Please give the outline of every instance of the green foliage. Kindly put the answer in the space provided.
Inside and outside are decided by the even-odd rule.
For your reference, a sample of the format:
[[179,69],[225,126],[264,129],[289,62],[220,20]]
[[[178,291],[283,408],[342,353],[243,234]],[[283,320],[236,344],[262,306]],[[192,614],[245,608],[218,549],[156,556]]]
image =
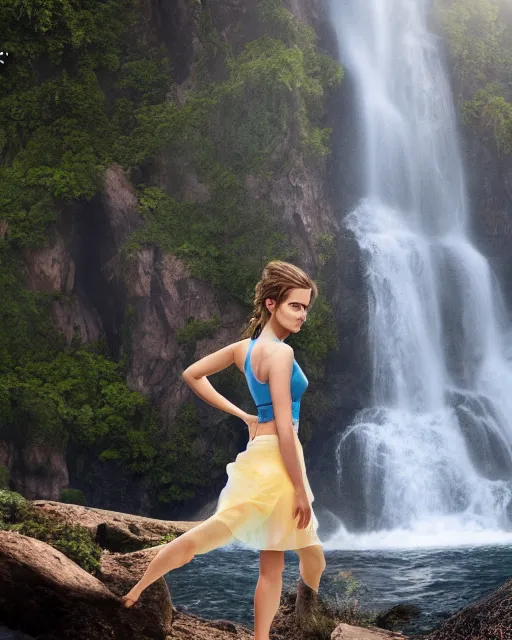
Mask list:
[[[68,347],[52,326],[50,311],[55,295],[25,290],[24,250],[45,245],[52,224],[72,215],[73,207],[97,196],[105,168],[115,161],[145,177],[138,186],[140,209],[147,223],[134,234],[123,251],[128,259],[140,246],[152,244],[183,259],[193,274],[248,304],[256,280],[266,262],[274,258],[293,260],[294,252],[265,195],[269,180],[301,156],[311,163],[328,152],[329,130],[322,126],[325,91],[341,82],[342,68],[317,50],[315,34],[274,1],[262,5],[263,36],[249,43],[235,56],[215,29],[206,8],[194,0],[206,53],[202,79],[195,90],[177,99],[166,48],[148,48],[144,14],[137,0],[59,0],[8,0],[0,6],[3,48],[14,53],[15,61],[0,76],[0,220],[8,223],[8,235],[0,244],[0,436],[23,444],[40,443],[64,448],[70,441],[107,463],[116,463],[132,473],[147,473],[159,501],[185,500],[222,470],[227,460],[223,451],[208,451],[192,404],[180,409],[169,440],[161,446],[162,434],[154,412],[141,394],[130,391],[123,380],[131,355],[131,323],[134,310],[127,309],[123,330],[123,350],[120,363],[112,362],[100,345]],[[193,203],[179,188],[169,195],[147,180],[156,157],[165,156],[178,185],[184,174],[195,170],[209,196]],[[193,319],[176,336],[187,349],[216,330],[218,319],[203,323]],[[330,345],[329,330],[301,338],[318,371]],[[213,82],[207,64],[224,56],[226,74],[221,81]],[[317,315],[310,315],[310,323],[318,328],[329,322],[329,309],[319,300]],[[251,183],[264,193],[254,198],[247,192]],[[63,492],[63,500],[79,498]]]
[[308,79],[305,72],[302,52],[297,48],[289,48],[281,41],[264,37],[249,43],[238,58],[229,62],[230,81],[219,87],[220,101],[214,135],[217,146],[225,161],[238,171],[258,171],[270,160],[278,145],[282,143],[287,133],[287,127],[294,113],[294,93],[301,89],[308,90]]
[[[170,153],[179,151],[183,151],[183,147],[193,146],[204,124],[205,114],[205,104],[200,100],[196,100],[181,107],[175,103],[166,101],[155,105],[144,105],[136,110],[132,102],[123,98],[119,98],[114,105],[114,116],[119,122],[120,136],[114,144],[114,156],[124,168],[128,169],[142,165],[164,149]],[[191,140],[187,141],[188,136]]]
[[159,545],[162,544],[166,544],[172,541],[178,537],[177,534],[173,533],[168,533],[162,537],[158,543]]
[[462,120],[466,124],[478,127],[482,132],[495,141],[498,150],[505,153],[512,153],[512,103],[508,102],[503,96],[491,93],[492,87],[488,88],[490,89],[478,91],[472,100],[463,104],[462,113]]
[[151,482],[158,492],[158,501],[163,502],[183,502],[193,497],[198,488],[209,486],[211,473],[215,466],[210,453],[201,440],[201,426],[195,406],[191,403],[185,403],[179,409],[168,440],[160,444],[160,454],[149,471]]
[[229,81],[218,87],[219,107],[213,132],[217,148],[224,158],[235,171],[255,172],[283,168],[278,164],[290,148],[303,151],[313,160],[327,153],[330,131],[318,126],[323,113],[324,92],[340,83],[343,75],[341,67],[330,58],[319,53],[315,45],[315,35],[312,29],[299,23],[290,12],[273,3],[264,7],[264,18],[274,27],[275,37],[264,36],[247,44],[241,54],[235,59],[228,60]]
[[2,299],[0,312],[0,436],[23,445],[42,443],[63,447],[71,436],[78,442],[97,449],[98,454],[115,448],[118,458],[134,471],[144,470],[150,463],[155,451],[151,441],[156,425],[154,415],[144,397],[140,394],[130,391],[123,380],[120,366],[102,355],[94,346],[87,348],[67,348],[50,323],[48,308],[51,296],[28,291],[22,287],[23,270],[21,262],[6,244],[0,245],[0,292]]
[[480,83],[489,81],[490,77],[503,63],[503,53],[500,46],[505,27],[499,20],[499,5],[498,0],[438,0],[437,5],[440,18],[449,43],[451,56],[454,61],[455,71],[461,90],[467,87],[474,87]]
[[0,297],[2,301],[0,310],[0,423],[8,420],[11,413],[9,397],[9,373],[16,365],[22,365],[27,357],[36,360],[42,358],[46,348],[57,346],[57,340],[50,323],[47,312],[51,296],[29,291],[23,288],[24,265],[18,255],[10,249],[5,241],[0,240]]
[[86,499],[84,493],[80,490],[70,488],[66,488],[61,490],[60,501],[64,503],[86,506]]
[[288,47],[297,47],[304,53],[308,75],[319,84],[319,93],[339,85],[343,78],[343,69],[337,62],[317,49],[317,35],[312,27],[296,19],[292,13],[281,5],[280,0],[263,0],[261,7],[261,13],[270,37],[277,38],[285,42]]
[[35,508],[31,508],[26,511],[16,524],[12,524],[5,527],[7,530],[16,531],[23,535],[43,541],[61,552],[85,570],[94,575],[98,573],[100,565],[101,549],[95,542],[91,533],[88,529],[79,525],[71,525],[58,522],[46,516]]
[[363,590],[363,586],[353,575],[351,571],[341,571],[333,580],[339,591],[335,594],[334,598],[328,598],[327,602],[333,616],[338,620],[347,624],[365,627],[375,626],[376,612],[365,610],[361,608],[360,598]]
[[158,542],[151,541],[144,544],[142,548],[147,549],[152,548],[156,546],[166,544],[176,539],[180,534],[170,532],[170,533],[163,535]]
[[0,489],[0,528],[4,526],[7,523],[18,522],[25,514],[28,504],[25,498],[19,494],[15,492],[3,489]]
[[125,308],[125,312],[124,319],[121,331],[121,336],[122,351],[119,365],[119,369],[124,378],[128,369],[132,356],[133,345],[132,336],[133,324],[135,317],[135,311],[133,305],[127,304]]
[[[143,55],[134,41],[124,37],[127,31],[137,32],[136,14],[137,3],[132,0],[107,0],[99,4],[92,0],[41,3],[11,0],[0,7],[3,47],[15,55],[16,63],[0,76],[0,149],[5,160],[0,168],[0,219],[9,222],[9,243],[15,247],[38,246],[45,242],[48,225],[66,212],[66,204],[90,199],[98,192],[100,176],[107,164],[123,158],[119,142],[129,135],[135,124],[133,113],[149,104],[163,101],[170,84],[169,64],[163,52],[146,49]],[[103,81],[108,76],[107,85],[114,84],[115,98],[112,103]]]
[[336,256],[336,248],[335,243],[336,239],[333,234],[323,234],[318,239],[316,245],[316,254],[320,268],[323,269],[329,262],[334,260]]
[[119,459],[132,471],[143,472],[150,466],[156,450],[152,440],[156,425],[155,417],[146,399],[139,393],[131,391],[121,377],[118,364],[95,352],[93,347],[54,352],[46,361],[27,361],[23,367],[15,367],[9,377],[12,416],[11,423],[2,425],[0,432],[3,436],[20,443],[43,443],[64,446],[70,437],[79,443],[97,451],[100,459]]
[[[300,24],[290,12],[276,6],[265,14],[268,22],[272,13],[289,27],[274,29],[275,37],[263,36],[248,43],[237,57],[232,57],[225,49],[228,80],[209,84],[189,94],[184,105],[169,102],[159,103],[133,111],[134,129],[116,146],[119,158],[125,167],[143,163],[162,149],[183,154],[219,186],[224,179],[223,170],[229,167],[238,177],[242,173],[276,170],[290,149],[303,150],[311,160],[327,153],[330,130],[321,127],[324,92],[342,82],[343,71],[339,64],[317,51],[313,29]],[[226,166],[219,171],[217,164],[219,160]]]
[[437,4],[438,12],[448,43],[454,69],[454,75],[459,99],[462,103],[462,119],[465,124],[475,128],[488,138],[493,139],[499,151],[503,153],[510,153],[512,149],[512,62],[512,9],[509,3],[504,0],[438,0]]
[[39,69],[34,66],[43,55],[48,55],[52,65],[63,65],[67,55],[71,55],[76,65],[111,63],[119,52],[117,40],[126,27],[125,13],[133,8],[133,2],[122,0],[107,0],[99,4],[93,0],[81,0],[77,2],[51,0],[44,2],[37,0],[8,0],[2,3],[0,17],[2,24],[5,48],[10,51],[15,51],[18,63],[15,78],[18,82],[23,79],[29,84],[38,74]]
[[[210,202],[202,204],[182,202],[170,197],[157,187],[148,187],[142,191],[140,199],[140,210],[147,220],[146,226],[135,231],[125,249],[128,257],[144,244],[154,244],[179,257],[190,267],[193,273],[202,279],[227,290],[236,297],[246,302],[250,300],[256,276],[271,257],[287,258],[290,254],[285,238],[266,208],[248,202],[245,192],[235,174],[225,171]],[[244,216],[239,213],[245,207]]]
[[202,338],[211,337],[219,326],[220,320],[218,316],[216,316],[209,320],[200,320],[193,318],[188,320],[186,324],[176,332],[176,339],[178,343],[186,345],[195,343]]
[[2,465],[0,465],[0,490],[8,489],[9,487],[9,472],[8,468]]
[[192,358],[196,348],[197,341],[206,338],[212,337],[220,325],[220,318],[216,316],[209,320],[201,320],[193,318],[189,318],[186,324],[176,332],[176,340],[180,345],[184,346],[186,351],[185,362],[189,361]]

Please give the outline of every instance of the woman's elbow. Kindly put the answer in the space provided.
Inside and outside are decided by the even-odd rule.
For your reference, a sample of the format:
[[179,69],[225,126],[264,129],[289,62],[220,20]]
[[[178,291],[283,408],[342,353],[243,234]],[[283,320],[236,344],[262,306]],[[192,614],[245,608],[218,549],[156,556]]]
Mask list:
[[182,372],[182,378],[189,384],[200,379],[201,376],[198,376],[196,372],[194,374],[193,365],[192,365],[186,369]]

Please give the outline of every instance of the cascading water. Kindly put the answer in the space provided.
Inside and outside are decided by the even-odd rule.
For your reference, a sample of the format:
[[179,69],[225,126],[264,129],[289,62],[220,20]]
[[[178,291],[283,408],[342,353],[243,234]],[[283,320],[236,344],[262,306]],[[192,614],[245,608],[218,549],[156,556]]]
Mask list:
[[331,17],[338,36],[342,61],[355,82],[364,143],[365,199],[345,220],[360,245],[367,275],[370,346],[373,370],[373,402],[341,436],[337,452],[338,473],[343,493],[357,489],[364,515],[363,531],[350,535],[342,524],[327,546],[435,544],[487,541],[502,536],[511,529],[508,510],[512,497],[512,344],[499,290],[485,258],[472,246],[467,234],[468,209],[452,98],[441,59],[438,39],[426,29],[430,3],[425,0],[331,0]]

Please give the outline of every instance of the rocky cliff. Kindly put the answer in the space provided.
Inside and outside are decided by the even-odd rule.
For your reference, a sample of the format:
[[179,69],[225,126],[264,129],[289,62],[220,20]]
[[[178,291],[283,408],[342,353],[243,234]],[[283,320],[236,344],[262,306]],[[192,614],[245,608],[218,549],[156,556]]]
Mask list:
[[[215,498],[224,478],[224,465],[244,446],[246,435],[240,423],[199,402],[182,381],[179,373],[193,360],[237,338],[249,311],[251,291],[265,261],[274,256],[292,260],[313,273],[323,294],[303,333],[291,342],[311,381],[300,421],[314,489],[319,501],[334,507],[339,497],[321,480],[332,473],[334,443],[339,432],[368,401],[370,381],[366,335],[367,305],[358,249],[342,220],[361,196],[358,155],[361,149],[350,76],[342,79],[326,5],[304,0],[249,2],[143,1],[134,8],[127,0],[110,0],[92,20],[87,40],[72,21],[55,11],[50,21],[39,9],[16,16],[3,6],[0,16],[17,57],[0,84],[0,137],[3,147],[0,196],[1,292],[6,303],[0,313],[0,416],[1,464],[9,469],[11,486],[32,497],[57,498],[67,484],[83,490],[90,504],[146,513],[159,508],[166,514],[191,513]],[[490,258],[500,281],[507,283],[512,267],[510,259],[511,149],[509,134],[510,16],[505,2],[475,3],[469,9],[458,0],[439,0],[433,25],[444,38],[463,130],[463,144],[476,243]],[[250,411],[253,407],[239,371],[230,371],[214,377],[218,389]],[[483,47],[465,47],[472,28]],[[508,310],[512,303],[504,286]]]
[[[100,64],[94,71],[107,105],[106,112],[118,128],[102,150],[97,184],[79,198],[55,199],[59,212],[45,227],[44,241],[19,240],[20,219],[8,214],[2,228],[6,248],[22,260],[26,288],[46,297],[53,326],[65,341],[59,348],[70,353],[84,345],[101,345],[102,353],[120,364],[120,375],[130,391],[139,392],[157,412],[153,441],[148,441],[139,424],[127,444],[111,420],[108,428],[84,432],[83,411],[87,398],[75,406],[77,428],[60,411],[58,419],[66,433],[57,444],[14,437],[17,414],[4,429],[2,463],[9,468],[12,487],[33,497],[56,499],[67,484],[83,490],[92,505],[145,512],[155,507],[155,484],[164,510],[195,509],[219,490],[226,462],[245,444],[243,425],[196,400],[179,374],[192,361],[237,338],[248,314],[251,290],[265,261],[275,256],[295,261],[318,279],[323,296],[309,331],[295,346],[309,373],[311,385],[303,415],[304,441],[310,440],[309,461],[324,460],[324,444],[365,400],[365,304],[356,245],[339,223],[350,202],[329,191],[328,176],[332,170],[326,144],[330,127],[338,134],[352,116],[348,107],[340,125],[339,107],[345,104],[325,7],[306,0],[257,4],[246,0],[194,3],[183,0],[143,1],[132,17],[131,49],[116,75]],[[252,404],[238,372],[230,372],[214,380],[222,392],[252,411]],[[166,459],[160,466],[155,459],[158,439],[166,443]],[[161,479],[148,482],[143,473],[150,466]],[[197,462],[192,470],[182,460],[191,454]],[[154,98],[168,82],[165,98]],[[108,414],[115,413],[115,402],[109,401]],[[125,109],[137,111],[137,123]],[[19,404],[10,386],[13,408]],[[103,394],[101,380],[96,393]]]
[[508,312],[512,309],[509,283],[512,277],[512,265],[509,248],[512,241],[512,104],[511,80],[512,40],[512,15],[509,3],[502,0],[476,1],[468,5],[458,0],[440,0],[436,3],[435,28],[443,38],[456,106],[461,124],[461,144],[466,173],[469,204],[472,217],[472,233],[475,244],[488,258],[501,284]]

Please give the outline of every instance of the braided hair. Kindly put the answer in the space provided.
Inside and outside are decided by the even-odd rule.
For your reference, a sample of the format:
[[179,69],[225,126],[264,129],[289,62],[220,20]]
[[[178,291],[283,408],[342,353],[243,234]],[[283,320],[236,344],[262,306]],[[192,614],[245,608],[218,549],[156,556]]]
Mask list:
[[250,337],[254,339],[258,337],[271,316],[265,304],[266,298],[272,298],[278,307],[286,298],[289,292],[294,288],[311,289],[311,305],[319,293],[316,284],[302,269],[290,263],[278,260],[270,261],[264,268],[261,278],[256,285],[253,303],[253,311],[251,317],[242,330],[242,338]]

